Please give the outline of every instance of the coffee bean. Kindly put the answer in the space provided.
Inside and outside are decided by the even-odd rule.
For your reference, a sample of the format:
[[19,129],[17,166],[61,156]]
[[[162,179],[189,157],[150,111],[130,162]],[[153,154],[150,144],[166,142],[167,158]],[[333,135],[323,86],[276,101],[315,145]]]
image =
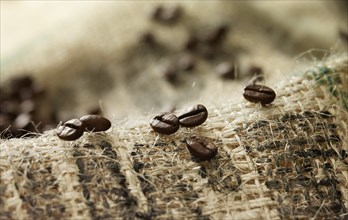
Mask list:
[[218,150],[214,143],[213,143],[207,139],[202,137],[195,137],[195,136],[187,139],[186,142],[187,147],[191,155],[203,161],[212,159],[217,153]]
[[198,104],[188,109],[189,110],[185,113],[184,113],[178,117],[180,125],[184,127],[194,127],[202,124],[203,123],[204,123],[208,116],[208,112],[204,105],[200,105],[202,104]]
[[79,119],[72,119],[62,124],[60,123],[57,128],[56,131],[57,136],[62,140],[71,141],[75,140],[82,136],[84,129],[82,123]]
[[235,77],[235,65],[233,63],[227,62],[222,62],[224,63],[220,63],[216,68],[216,73],[221,77],[225,79],[234,79]]
[[260,102],[263,105],[271,103],[275,99],[276,95],[273,89],[270,88],[262,85],[252,84],[254,85],[249,85],[245,87],[243,95],[245,99],[251,102],[258,103]]
[[105,131],[109,129],[111,126],[111,122],[107,119],[104,117],[97,115],[86,115],[82,117],[81,116],[80,120],[82,123],[85,130],[95,132]]
[[157,132],[157,133],[169,135],[175,133],[179,128],[179,121],[177,117],[172,113],[168,112],[164,112],[166,113],[162,113],[154,117],[154,118],[150,124],[153,130]]

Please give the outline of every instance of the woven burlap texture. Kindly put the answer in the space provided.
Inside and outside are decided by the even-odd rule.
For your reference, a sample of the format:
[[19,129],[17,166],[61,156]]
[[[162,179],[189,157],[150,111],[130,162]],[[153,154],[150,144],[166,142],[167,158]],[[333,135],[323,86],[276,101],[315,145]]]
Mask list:
[[[152,115],[113,121],[112,129],[104,133],[87,133],[81,138],[73,142],[60,141],[52,130],[36,138],[1,140],[0,166],[1,176],[0,196],[1,219],[142,219],[270,219],[293,218],[347,218],[348,195],[347,134],[348,129],[346,104],[347,98],[347,80],[348,58],[340,56],[319,64],[288,80],[273,86],[277,96],[274,102],[267,107],[245,101],[239,103],[229,100],[216,106],[203,103],[209,111],[209,117],[204,124],[195,128],[180,128],[178,132],[169,136],[157,135],[149,125]],[[190,156],[185,144],[185,139],[193,135],[207,137],[216,144],[219,150],[218,155],[210,161],[199,162]],[[178,115],[183,109],[174,112]]]

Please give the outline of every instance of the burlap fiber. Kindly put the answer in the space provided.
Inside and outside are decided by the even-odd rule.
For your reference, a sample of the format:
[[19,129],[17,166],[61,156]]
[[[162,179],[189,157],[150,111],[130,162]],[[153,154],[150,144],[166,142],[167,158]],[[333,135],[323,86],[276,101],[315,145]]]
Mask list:
[[[342,219],[347,218],[348,195],[347,132],[347,81],[348,59],[345,55],[329,59],[273,87],[277,94],[276,100],[267,107],[245,101],[237,103],[231,100],[216,106],[206,104],[209,114],[208,120],[202,125],[193,129],[181,128],[175,135],[165,136],[155,134],[149,125],[152,115],[145,115],[113,122],[112,129],[104,133],[90,133],[73,142],[60,141],[52,130],[36,138],[1,140],[0,166],[1,176],[0,196],[1,219],[205,219],[246,219],[329,218]],[[219,151],[217,156],[209,162],[198,162],[191,158],[185,144],[185,139],[193,135],[197,135],[209,138],[218,146]],[[182,108],[174,112],[180,113]]]

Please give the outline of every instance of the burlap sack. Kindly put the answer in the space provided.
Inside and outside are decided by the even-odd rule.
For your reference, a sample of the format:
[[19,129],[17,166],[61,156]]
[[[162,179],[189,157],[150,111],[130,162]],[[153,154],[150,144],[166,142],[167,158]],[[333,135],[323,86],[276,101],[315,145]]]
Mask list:
[[[174,135],[166,136],[155,134],[149,125],[152,115],[140,115],[136,118],[128,118],[113,122],[112,129],[104,133],[88,133],[76,141],[68,142],[58,139],[53,129],[36,138],[24,139],[1,140],[0,166],[1,176],[0,196],[1,219],[250,219],[327,218],[342,219],[347,218],[348,195],[347,134],[348,128],[347,120],[348,94],[347,85],[348,57],[343,54],[305,70],[300,74],[273,87],[277,94],[275,101],[267,107],[245,101],[237,102],[229,100],[219,105],[211,105],[204,103],[209,111],[209,117],[203,125],[192,129],[182,128]],[[198,162],[191,158],[185,144],[185,139],[194,135],[203,136],[212,140],[218,146],[219,152],[215,158],[207,162]],[[181,113],[182,108],[174,113]]]

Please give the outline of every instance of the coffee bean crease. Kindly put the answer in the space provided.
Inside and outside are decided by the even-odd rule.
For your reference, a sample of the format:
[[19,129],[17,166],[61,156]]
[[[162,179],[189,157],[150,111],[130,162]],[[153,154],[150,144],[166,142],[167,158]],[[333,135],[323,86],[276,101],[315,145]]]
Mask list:
[[163,134],[167,134],[167,135],[175,133],[179,128],[179,120],[173,113],[167,112],[155,116],[150,124],[153,130],[158,133]]
[[209,160],[216,156],[218,150],[214,143],[206,138],[193,136],[193,137],[188,138],[186,141],[186,145],[191,155],[201,160],[202,161]]
[[266,86],[254,84],[253,84],[246,86],[244,90],[243,95],[245,99],[251,102],[257,103],[261,103],[263,105],[273,102],[276,96],[274,90]]
[[204,105],[199,104],[190,108],[189,110],[178,117],[180,125],[184,127],[194,127],[200,125],[205,122],[208,116],[208,112]]
[[84,129],[88,131],[99,132],[108,130],[111,126],[111,122],[107,119],[106,118],[99,115],[86,115],[80,118],[81,122],[82,121]]

